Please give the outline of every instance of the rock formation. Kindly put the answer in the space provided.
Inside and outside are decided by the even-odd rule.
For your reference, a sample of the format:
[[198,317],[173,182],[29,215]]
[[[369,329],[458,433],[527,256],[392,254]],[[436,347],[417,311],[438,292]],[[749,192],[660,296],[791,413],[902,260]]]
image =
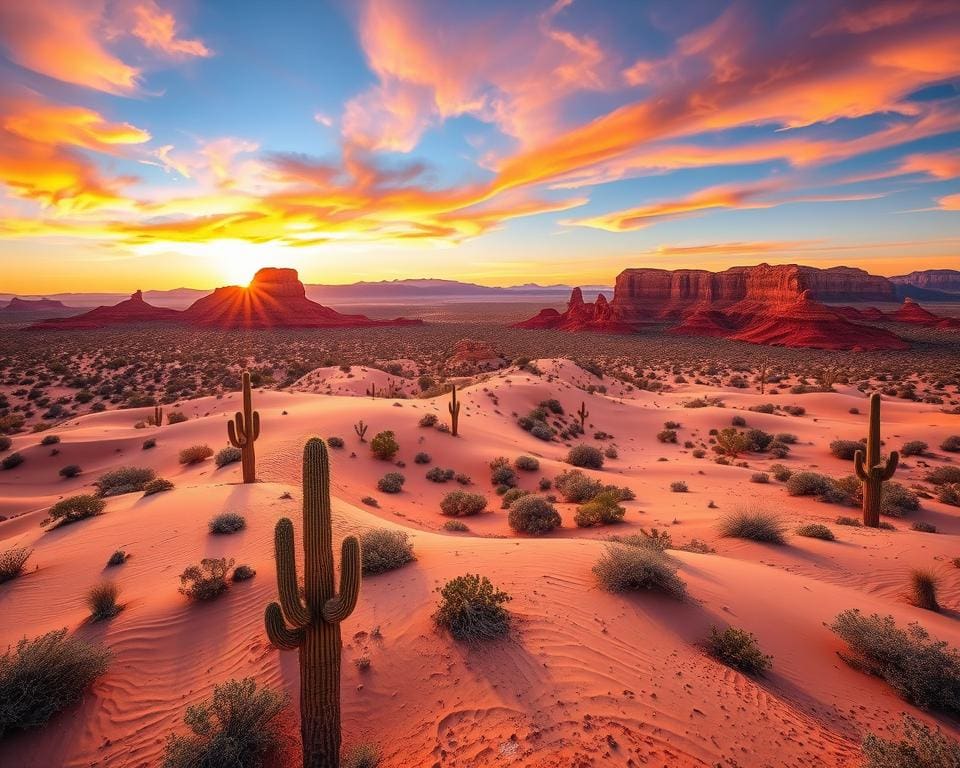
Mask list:
[[589,331],[619,333],[631,333],[636,329],[632,324],[621,322],[615,319],[612,305],[608,303],[603,293],[599,294],[596,301],[592,303],[585,302],[580,288],[573,288],[566,312],[561,313],[551,308],[545,309],[532,318],[514,325],[514,327],[529,329],[552,329],[568,331]]
[[891,282],[900,285],[906,285],[949,293],[960,294],[960,270],[946,269],[932,269],[915,271],[905,275],[890,277]]
[[887,314],[888,319],[898,322],[921,325],[938,328],[947,329],[960,328],[960,319],[941,317],[920,306],[917,302],[907,297],[898,311]]
[[176,322],[181,314],[175,310],[153,306],[144,301],[142,291],[138,290],[128,299],[112,306],[101,306],[82,314],[65,318],[43,320],[29,327],[33,329],[91,329],[123,324],[131,324],[153,322]]
[[60,301],[46,298],[34,299],[23,299],[13,296],[7,304],[0,309],[0,318],[13,320],[20,318],[40,318],[64,317],[79,314],[81,310],[64,304]]

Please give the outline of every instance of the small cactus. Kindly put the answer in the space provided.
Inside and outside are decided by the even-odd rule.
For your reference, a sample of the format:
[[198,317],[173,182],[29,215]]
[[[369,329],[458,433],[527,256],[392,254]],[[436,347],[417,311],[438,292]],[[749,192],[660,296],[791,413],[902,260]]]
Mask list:
[[162,426],[163,420],[163,410],[162,406],[154,406],[153,424],[157,426]]
[[361,578],[361,558],[358,540],[351,535],[342,542],[339,592],[334,592],[329,459],[325,442],[313,437],[305,444],[303,460],[303,505],[304,595],[301,600],[297,576],[293,524],[286,517],[278,521],[275,532],[275,554],[280,602],[272,602],[265,611],[265,626],[270,641],[281,650],[298,649],[301,680],[301,727],[304,768],[338,768],[341,737],[340,712],[341,622],[351,615],[357,603]]
[[576,414],[578,416],[580,423],[580,428],[581,432],[585,432],[585,421],[590,415],[585,406],[585,402],[582,402],[580,407]]
[[252,400],[250,374],[245,371],[242,377],[243,405],[243,412],[237,412],[233,420],[228,423],[228,437],[231,445],[241,450],[242,475],[244,484],[254,483],[256,479],[256,462],[254,444],[260,433],[260,414],[252,409]]
[[451,392],[451,401],[448,405],[448,409],[451,419],[451,433],[454,437],[458,436],[459,417],[461,405],[457,399],[456,385],[453,385]]
[[356,424],[354,425],[354,429],[359,438],[361,442],[365,442],[365,435],[368,429],[368,425],[364,424],[363,420],[361,420]]
[[861,480],[863,501],[863,526],[879,528],[880,507],[883,489],[882,484],[893,476],[898,465],[899,455],[897,451],[892,451],[885,464],[881,465],[880,444],[880,407],[881,401],[879,393],[873,393],[870,398],[869,430],[866,454],[859,450],[855,453],[854,460],[856,475]]
[[366,390],[366,395],[371,397],[375,399],[377,396],[377,392],[375,384],[371,384]]

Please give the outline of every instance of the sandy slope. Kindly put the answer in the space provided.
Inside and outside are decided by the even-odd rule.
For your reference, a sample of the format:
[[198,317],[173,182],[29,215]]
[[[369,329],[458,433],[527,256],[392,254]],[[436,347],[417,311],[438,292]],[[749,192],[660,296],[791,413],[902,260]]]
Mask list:
[[[792,525],[804,520],[827,522],[853,511],[787,495],[780,483],[750,484],[749,475],[772,462],[749,457],[749,470],[695,458],[682,446],[744,414],[750,426],[799,436],[787,465],[841,475],[851,470],[826,450],[831,438],[859,438],[865,418],[848,412],[866,401],[857,391],[777,397],[777,402],[805,405],[804,418],[739,411],[772,398],[743,390],[716,391],[726,408],[685,409],[681,403],[705,391],[689,384],[671,393],[628,392],[618,382],[601,381],[566,361],[540,361],[543,378],[509,369],[463,390],[460,439],[416,425],[425,412],[446,418],[446,399],[401,401],[303,393],[256,393],[264,427],[258,444],[261,484],[239,486],[239,467],[180,467],[178,450],[196,443],[224,446],[226,421],[238,397],[186,402],[190,422],[159,428],[133,429],[146,412],[116,411],[81,418],[55,430],[63,439],[56,457],[31,434],[14,439],[26,462],[0,479],[0,549],[25,545],[35,549],[25,576],[0,587],[0,646],[62,626],[111,646],[114,663],[82,703],[41,729],[0,743],[0,766],[156,766],[166,735],[179,726],[186,704],[205,698],[216,682],[249,675],[286,689],[296,701],[297,655],[271,649],[262,627],[262,609],[276,594],[271,535],[277,518],[289,514],[299,529],[299,461],[306,436],[343,436],[347,447],[334,453],[335,530],[338,536],[383,524],[412,532],[419,561],[398,571],[364,580],[359,607],[344,625],[344,741],[373,740],[384,746],[385,766],[794,766],[849,765],[857,759],[859,736],[913,710],[883,684],[850,669],[835,656],[841,644],[823,624],[847,607],[894,614],[900,622],[916,620],[954,646],[960,645],[960,572],[948,563],[957,553],[960,511],[928,499],[914,517],[936,523],[941,535],[911,532],[908,521],[896,521],[896,533],[836,527],[837,543],[793,537],[786,548],[716,538],[716,516],[741,504],[759,503],[782,512]],[[572,526],[573,505],[560,505],[565,528],[544,539],[514,538],[488,481],[491,457],[539,455],[541,471],[520,474],[523,488],[564,469],[565,446],[540,442],[514,425],[515,419],[547,397],[557,397],[569,413],[586,402],[589,432],[608,431],[620,455],[596,476],[636,491],[623,526],[583,531]],[[676,543],[700,537],[716,548],[716,554],[674,553],[692,598],[682,605],[655,595],[612,596],[597,589],[591,571],[609,533],[628,533],[640,526],[668,526]],[[509,640],[472,651],[432,629],[436,587],[467,571],[482,573],[511,594],[516,627]],[[147,498],[134,494],[109,500],[105,515],[48,533],[38,526],[53,500],[83,490],[107,467],[149,465],[178,485],[175,491]],[[759,684],[712,661],[696,648],[712,624],[729,623],[751,630],[774,659],[773,673]],[[468,473],[493,510],[468,521],[472,534],[446,535],[437,504],[455,485],[430,483],[412,457],[426,450],[435,464]],[[228,556],[257,568],[258,575],[211,604],[191,605],[177,592],[179,571],[204,556]],[[883,431],[890,444],[923,438],[933,445],[960,429],[960,420],[927,405],[884,401]],[[395,497],[376,492],[376,479],[396,467],[373,459],[352,430],[361,417],[374,432],[393,428],[399,438],[407,486]],[[901,597],[911,566],[940,569],[944,614],[916,610]],[[126,609],[110,623],[88,625],[82,597],[89,586],[108,575],[120,584]],[[206,533],[209,517],[225,510],[242,511],[249,524],[243,533],[219,538]],[[680,445],[662,445],[654,437],[667,419],[680,422]],[[133,554],[127,564],[106,571],[105,562],[117,547]],[[896,478],[908,484],[924,474],[913,458]],[[63,481],[56,473],[68,462],[82,465],[83,476]],[[686,480],[690,493],[669,493],[673,480]],[[608,394],[588,394],[579,387],[603,383]],[[372,661],[365,673],[350,663],[363,656]],[[369,494],[381,501],[376,510],[360,503]],[[141,443],[156,436],[157,448],[143,452]]]

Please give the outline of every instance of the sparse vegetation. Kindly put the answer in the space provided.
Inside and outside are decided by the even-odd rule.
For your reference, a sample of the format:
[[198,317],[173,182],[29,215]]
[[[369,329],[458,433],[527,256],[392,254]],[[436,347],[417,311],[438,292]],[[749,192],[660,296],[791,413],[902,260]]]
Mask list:
[[570,449],[567,458],[567,463],[576,467],[598,469],[602,468],[604,461],[603,453],[595,447],[581,444]]
[[763,653],[759,647],[754,634],[732,627],[728,627],[721,631],[715,625],[704,643],[709,654],[722,663],[749,675],[762,675],[771,668],[772,657]]
[[360,537],[362,571],[364,575],[374,575],[399,568],[406,564],[415,560],[412,543],[408,533],[385,528],[378,528],[363,532]]
[[376,434],[372,439],[370,443],[372,453],[377,458],[381,460],[391,460],[399,450],[399,444],[396,439],[394,432],[388,430]]
[[200,463],[214,455],[213,449],[209,446],[204,444],[191,446],[180,451],[179,456],[179,463],[185,465],[191,465]]
[[50,509],[48,515],[50,521],[57,525],[69,524],[74,522],[101,514],[105,508],[104,500],[93,495],[81,494],[64,499],[55,503]]
[[677,599],[683,599],[686,594],[686,585],[677,574],[677,569],[669,557],[657,548],[645,546],[630,546],[614,543],[608,545],[605,552],[593,567],[593,571],[601,585],[607,591],[616,592],[650,590],[655,590]]
[[240,461],[242,457],[242,450],[233,446],[227,446],[218,451],[215,457],[215,464],[219,469],[230,464],[235,463]]
[[209,529],[211,534],[232,534],[243,530],[246,526],[245,518],[241,514],[233,512],[224,512],[218,514],[211,519],[209,523]]
[[552,504],[544,497],[532,494],[521,497],[512,503],[508,515],[508,523],[513,531],[537,535],[548,533],[561,524],[561,518]]
[[400,493],[405,482],[406,478],[402,473],[396,472],[388,472],[378,482],[377,487],[382,492],[392,494]]
[[441,595],[437,610],[433,617],[436,624],[449,632],[455,639],[466,642],[478,642],[496,639],[505,635],[509,631],[510,613],[502,606],[511,600],[510,595],[498,589],[485,577],[469,573],[448,581],[439,591]]
[[9,581],[21,575],[25,564],[31,555],[33,550],[26,547],[16,547],[0,552],[0,584]]
[[825,525],[816,523],[810,523],[799,526],[795,530],[796,534],[803,537],[814,538],[829,541],[835,541],[835,534]]
[[960,743],[946,736],[939,728],[934,729],[907,714],[903,719],[902,736],[898,739],[885,739],[876,734],[868,734],[863,740],[863,751],[867,761],[863,768],[955,768],[960,765]]
[[151,468],[123,467],[108,472],[103,475],[94,483],[99,496],[108,497],[137,492],[143,492],[147,483],[156,477],[156,473]]
[[203,601],[214,599],[225,591],[228,585],[226,578],[229,571],[234,565],[234,559],[218,558],[203,558],[199,565],[192,565],[186,568],[180,576],[180,592],[192,599]]
[[114,617],[121,611],[121,607],[116,603],[120,588],[113,582],[105,580],[89,588],[85,599],[93,621],[100,621]]
[[722,516],[718,522],[718,528],[721,536],[735,538],[747,539],[758,542],[782,545],[786,543],[786,526],[782,519],[777,515],[762,509],[740,509]]

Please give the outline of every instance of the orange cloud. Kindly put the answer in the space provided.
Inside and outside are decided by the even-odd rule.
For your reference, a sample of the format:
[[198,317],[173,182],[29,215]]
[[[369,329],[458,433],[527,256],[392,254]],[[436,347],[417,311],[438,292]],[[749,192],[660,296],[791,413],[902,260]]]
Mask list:
[[950,211],[960,211],[960,193],[939,198],[937,202],[940,209]]
[[898,171],[904,173],[923,173],[938,179],[946,180],[960,177],[960,151],[948,151],[939,153],[921,153],[908,155],[899,164]]
[[142,0],[132,7],[134,22],[130,33],[140,40],[148,48],[174,58],[185,57],[208,57],[213,54],[200,39],[185,39],[177,37],[177,22],[172,13],[163,10],[152,0]]

